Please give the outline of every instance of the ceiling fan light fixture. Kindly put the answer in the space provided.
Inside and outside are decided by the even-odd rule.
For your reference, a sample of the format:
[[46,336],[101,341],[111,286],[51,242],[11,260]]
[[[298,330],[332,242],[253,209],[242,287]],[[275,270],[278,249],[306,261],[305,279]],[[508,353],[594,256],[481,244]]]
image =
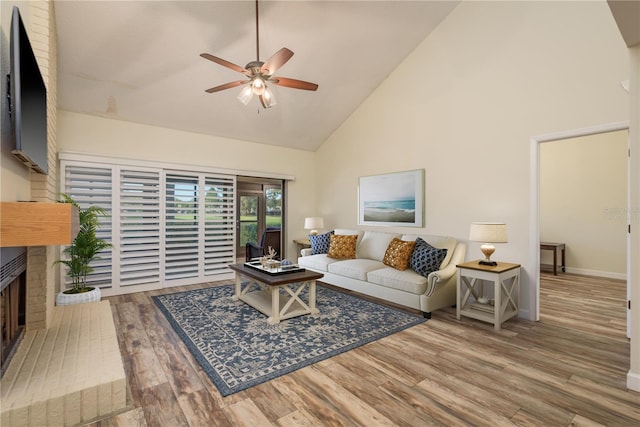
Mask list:
[[262,96],[266,108],[269,108],[277,104],[274,96],[271,90],[267,87],[266,86],[264,92]]
[[251,85],[253,89],[254,94],[258,95],[262,95],[265,91],[266,87],[265,81],[260,77],[255,77],[252,81]]
[[242,89],[237,98],[241,102],[246,106],[250,101],[252,98],[254,93],[253,88],[251,84],[248,84]]
[[255,1],[256,17],[256,60],[248,63],[244,68],[235,64],[207,53],[203,53],[199,56],[211,61],[244,75],[248,80],[239,80],[216,86],[205,91],[208,93],[213,93],[247,84],[238,95],[238,99],[245,105],[249,103],[254,94],[258,96],[261,104],[265,109],[277,104],[273,94],[267,87],[267,82],[276,85],[296,89],[315,91],[319,88],[317,84],[295,79],[274,76],[273,74],[285,64],[295,54],[290,50],[284,47],[279,50],[274,54],[265,62],[260,61],[259,40],[258,0]]

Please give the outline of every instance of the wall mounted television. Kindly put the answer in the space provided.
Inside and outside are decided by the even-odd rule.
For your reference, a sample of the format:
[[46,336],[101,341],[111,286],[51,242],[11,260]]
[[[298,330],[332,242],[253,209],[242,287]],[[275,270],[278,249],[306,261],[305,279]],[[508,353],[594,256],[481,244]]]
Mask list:
[[43,174],[48,174],[47,119],[47,95],[46,88],[18,8],[14,6],[12,15],[10,35],[10,73],[8,77],[8,100],[15,146],[12,152],[17,158],[34,171]]

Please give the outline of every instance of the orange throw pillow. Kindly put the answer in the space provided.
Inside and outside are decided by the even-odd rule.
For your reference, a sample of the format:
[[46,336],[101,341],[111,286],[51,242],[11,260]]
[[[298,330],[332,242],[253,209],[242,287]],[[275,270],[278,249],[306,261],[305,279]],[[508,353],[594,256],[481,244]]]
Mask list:
[[330,258],[343,259],[354,259],[356,256],[356,249],[357,235],[330,235],[330,241],[329,250],[326,256]]
[[386,251],[383,259],[383,263],[398,270],[405,270],[408,268],[411,255],[414,249],[416,242],[414,241],[404,241],[398,238],[394,238],[390,243]]

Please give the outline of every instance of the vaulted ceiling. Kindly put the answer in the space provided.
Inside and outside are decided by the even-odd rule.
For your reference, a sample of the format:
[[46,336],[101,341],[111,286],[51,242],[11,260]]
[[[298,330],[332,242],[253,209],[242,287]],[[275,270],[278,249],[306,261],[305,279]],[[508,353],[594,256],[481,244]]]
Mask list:
[[274,87],[277,106],[264,110],[255,98],[247,107],[236,99],[241,87],[210,94],[205,89],[243,78],[241,74],[199,57],[206,52],[241,66],[256,59],[255,6],[254,1],[68,1],[55,1],[58,38],[58,107],[64,110],[144,124],[313,151],[343,123],[348,117],[406,57],[458,5],[459,1],[272,1],[264,0],[259,3],[260,60],[264,61],[283,46],[296,53],[275,75],[313,82],[319,85],[317,92]]

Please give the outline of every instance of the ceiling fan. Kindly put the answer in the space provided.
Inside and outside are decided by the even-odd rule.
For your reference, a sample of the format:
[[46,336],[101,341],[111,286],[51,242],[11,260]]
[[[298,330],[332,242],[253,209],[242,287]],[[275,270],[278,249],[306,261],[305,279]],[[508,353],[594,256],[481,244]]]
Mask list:
[[294,53],[285,47],[281,48],[265,62],[260,61],[259,46],[258,5],[258,0],[255,3],[256,25],[256,60],[248,63],[244,68],[233,63],[207,53],[202,53],[200,56],[237,72],[244,74],[248,79],[234,81],[205,90],[209,93],[213,93],[239,86],[246,85],[237,97],[243,104],[247,105],[255,93],[257,95],[262,105],[265,109],[271,107],[276,104],[273,94],[267,85],[267,82],[280,86],[297,89],[313,91],[317,90],[318,86],[317,84],[295,79],[274,76],[274,73],[288,61],[292,57]]

